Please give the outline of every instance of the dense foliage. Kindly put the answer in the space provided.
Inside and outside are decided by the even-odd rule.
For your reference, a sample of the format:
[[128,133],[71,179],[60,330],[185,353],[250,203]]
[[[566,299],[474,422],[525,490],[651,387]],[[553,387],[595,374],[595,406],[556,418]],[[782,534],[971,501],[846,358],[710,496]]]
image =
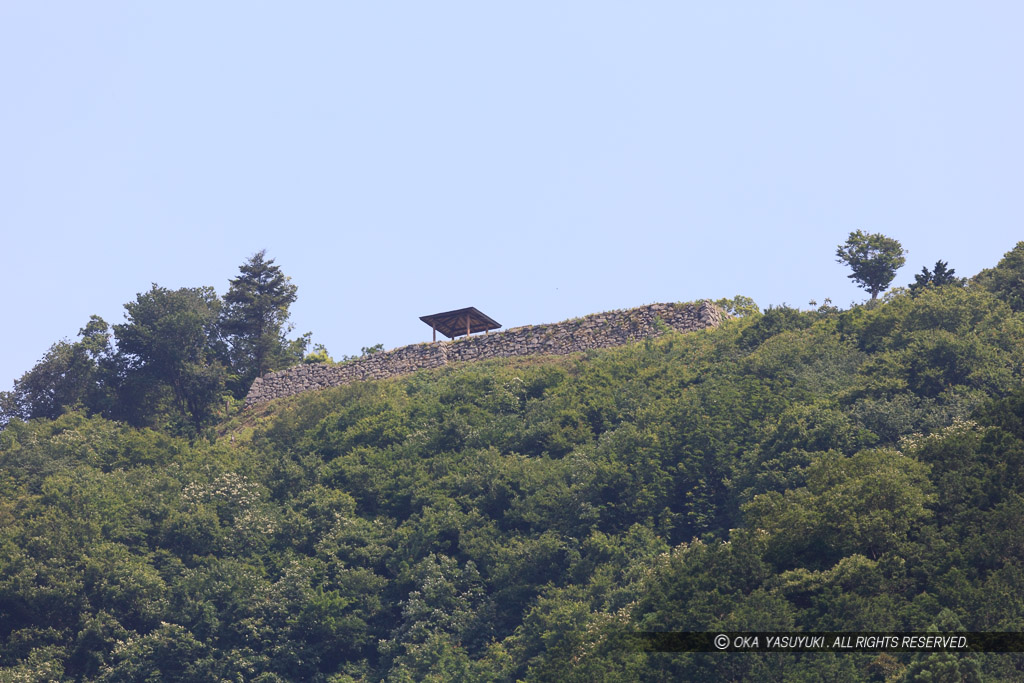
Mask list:
[[[125,322],[111,327],[101,318],[93,315],[75,343],[63,339],[52,346],[36,366],[15,381],[13,391],[0,393],[0,429],[11,419],[55,418],[73,408],[140,427],[152,427],[195,438],[225,413],[222,407],[243,398],[256,375],[302,362],[310,333],[288,341],[288,307],[295,301],[297,288],[262,250],[242,264],[239,277],[232,279],[223,302],[212,287],[169,289],[153,284],[151,289],[125,304]],[[313,360],[331,359],[321,345]]]
[[622,644],[621,633],[638,630],[1023,630],[1024,619],[1024,313],[1018,307],[1023,243],[982,278],[894,293],[876,306],[805,311],[781,307],[731,320],[720,328],[562,358],[521,358],[457,366],[298,396],[221,424],[215,440],[192,440],[75,411],[11,423],[0,434],[0,680],[448,681],[499,680],[1021,680],[1024,661],[1019,655],[649,653]]

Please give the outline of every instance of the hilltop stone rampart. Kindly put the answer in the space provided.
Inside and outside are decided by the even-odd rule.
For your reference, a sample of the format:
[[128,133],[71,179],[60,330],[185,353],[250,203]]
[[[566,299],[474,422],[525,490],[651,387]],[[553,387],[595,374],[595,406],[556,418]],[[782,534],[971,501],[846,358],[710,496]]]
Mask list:
[[302,365],[271,373],[255,380],[246,398],[245,407],[296,394],[360,381],[382,379],[457,362],[467,362],[492,358],[532,355],[563,355],[581,351],[618,346],[660,335],[669,330],[688,332],[720,325],[721,313],[709,300],[698,304],[656,303],[635,308],[594,314],[558,323],[518,327],[491,334],[458,338],[454,340],[410,345],[337,364],[316,364]]

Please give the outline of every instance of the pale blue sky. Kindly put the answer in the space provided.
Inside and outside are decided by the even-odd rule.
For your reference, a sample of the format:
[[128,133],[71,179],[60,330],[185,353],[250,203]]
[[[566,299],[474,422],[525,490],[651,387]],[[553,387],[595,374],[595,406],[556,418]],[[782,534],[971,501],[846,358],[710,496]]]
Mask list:
[[300,288],[292,322],[338,356],[378,342],[389,348],[430,339],[418,316],[473,304],[508,327],[655,302],[748,295],[764,306],[830,297],[841,306],[864,299],[833,254],[852,229],[885,233],[902,241],[910,254],[896,285],[942,257],[965,276],[993,264],[1023,238],[1024,3],[878,2],[507,2],[505,3],[9,2],[0,4],[0,224],[5,321],[0,362],[0,390],[31,367],[58,338],[72,338],[94,312],[113,324],[123,320],[123,304],[155,282],[167,287],[213,285],[222,295],[243,260],[264,247]]

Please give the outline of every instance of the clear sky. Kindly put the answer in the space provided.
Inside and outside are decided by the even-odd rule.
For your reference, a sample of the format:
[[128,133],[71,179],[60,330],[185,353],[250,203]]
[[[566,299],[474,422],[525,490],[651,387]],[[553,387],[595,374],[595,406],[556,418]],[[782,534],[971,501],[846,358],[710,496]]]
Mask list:
[[4,305],[0,389],[6,389],[61,337],[73,339],[92,313],[121,323],[124,304],[155,283],[171,288],[212,285],[223,295],[242,261],[264,247],[299,288],[291,320],[337,356],[380,342],[388,348],[430,339],[418,316],[472,304],[509,328],[653,302],[748,295],[763,307],[831,298],[841,306],[865,299],[833,255],[852,229],[899,238],[909,254],[897,286],[941,257],[964,276],[990,266],[1024,236],[1024,39],[1024,4],[1017,2],[468,2],[40,2],[0,2],[0,227]]

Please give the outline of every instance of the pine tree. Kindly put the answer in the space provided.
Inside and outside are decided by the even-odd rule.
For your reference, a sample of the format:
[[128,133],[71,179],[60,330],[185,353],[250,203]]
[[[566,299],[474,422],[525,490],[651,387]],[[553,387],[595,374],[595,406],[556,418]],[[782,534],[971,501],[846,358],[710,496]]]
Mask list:
[[285,337],[292,327],[286,325],[289,315],[289,307],[296,299],[297,288],[275,263],[273,259],[266,259],[266,250],[261,250],[240,266],[240,275],[230,281],[230,289],[224,297],[225,306],[221,318],[221,330],[230,345],[230,361],[237,377],[236,396],[244,393],[255,378],[273,370],[301,361],[306,337],[290,343]]
[[964,285],[964,280],[955,276],[955,269],[948,268],[948,263],[939,259],[934,266],[934,271],[930,271],[927,267],[922,267],[922,272],[915,275],[915,282],[910,285],[910,290],[915,294],[929,286],[942,286],[952,284]]

